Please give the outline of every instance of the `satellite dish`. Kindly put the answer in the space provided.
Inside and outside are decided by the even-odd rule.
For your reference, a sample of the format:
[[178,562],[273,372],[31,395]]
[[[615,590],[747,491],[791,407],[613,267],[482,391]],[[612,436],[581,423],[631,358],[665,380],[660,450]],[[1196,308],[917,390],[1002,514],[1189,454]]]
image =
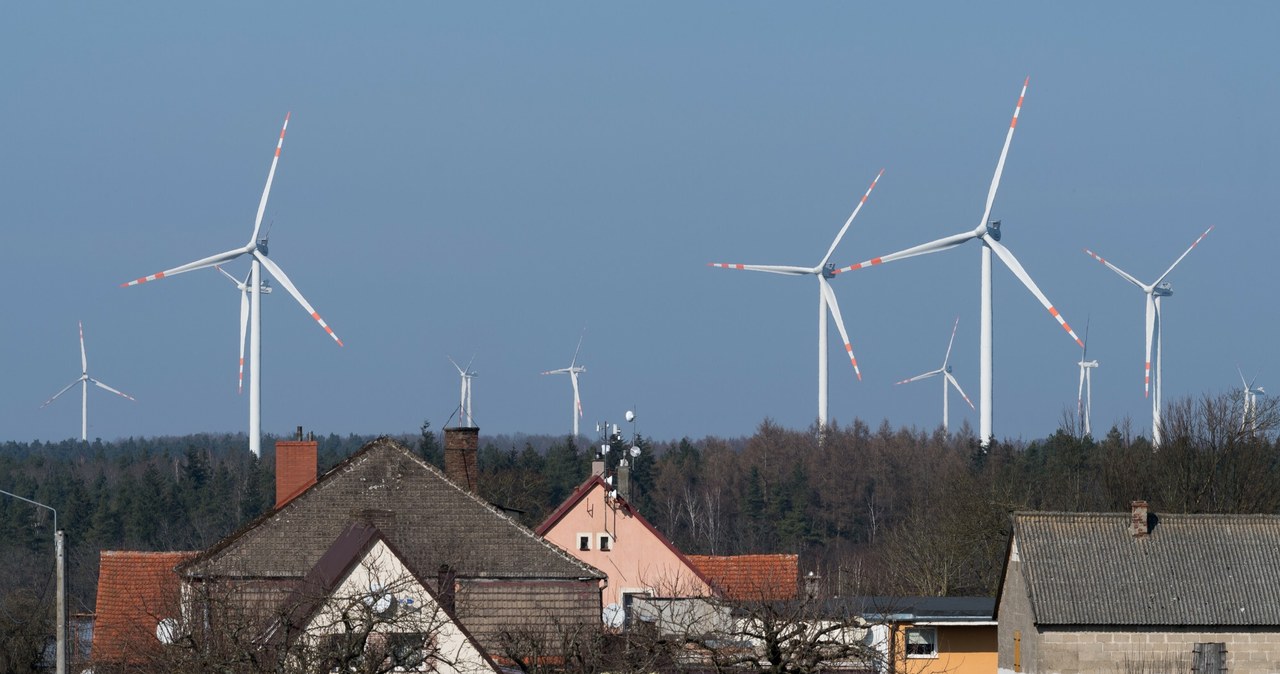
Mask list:
[[638,457],[641,453],[641,448],[637,446],[632,446],[630,449],[630,454],[633,458]]
[[365,603],[370,606],[372,612],[380,616],[387,617],[397,604],[395,598],[391,592],[387,590],[377,581],[370,582],[369,594],[364,597]]
[[628,410],[625,414],[625,420],[628,422],[634,422],[636,418],[636,415],[634,411]]
[[164,618],[159,621],[156,627],[156,638],[162,644],[172,644],[178,636],[178,629],[179,625],[177,620],[173,618]]
[[619,603],[610,603],[603,609],[602,616],[604,625],[613,628],[618,628],[622,627],[625,619],[625,612]]

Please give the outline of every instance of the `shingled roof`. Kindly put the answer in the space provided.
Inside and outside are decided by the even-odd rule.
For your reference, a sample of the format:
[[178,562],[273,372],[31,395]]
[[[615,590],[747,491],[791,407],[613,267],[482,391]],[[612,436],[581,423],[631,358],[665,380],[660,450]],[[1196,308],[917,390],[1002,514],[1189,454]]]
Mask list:
[[92,649],[92,657],[99,662],[139,662],[147,656],[147,647],[159,647],[155,629],[161,619],[180,617],[179,596],[179,577],[174,570],[178,564],[195,556],[196,552],[159,552],[101,551],[100,566]]
[[740,601],[788,601],[797,598],[799,580],[798,555],[790,554],[755,554],[727,556],[690,555],[689,559],[705,578],[728,599]]
[[[1015,554],[1028,592],[1035,623],[1045,625],[1280,626],[1280,515],[1189,515],[1167,514],[1153,517],[1149,535],[1136,537],[1130,532],[1131,513],[1015,513],[1010,553]],[[1013,572],[1007,560],[1005,574]]]
[[436,569],[445,563],[461,578],[524,579],[600,579],[606,576],[545,541],[501,511],[449,480],[441,471],[422,460],[399,443],[386,437],[377,439],[321,476],[314,485],[276,510],[261,517],[180,567],[179,571],[191,577],[300,578],[306,575],[353,520],[371,522],[400,550],[413,568]]

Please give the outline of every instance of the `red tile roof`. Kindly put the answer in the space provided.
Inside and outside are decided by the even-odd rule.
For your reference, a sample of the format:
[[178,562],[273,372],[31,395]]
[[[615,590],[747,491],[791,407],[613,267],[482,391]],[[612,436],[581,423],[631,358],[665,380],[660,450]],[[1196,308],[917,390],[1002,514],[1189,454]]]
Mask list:
[[799,579],[798,554],[759,554],[755,555],[721,556],[689,555],[687,559],[729,599],[740,601],[780,601],[796,599]]
[[180,588],[179,577],[173,570],[178,564],[195,556],[197,552],[159,552],[101,551],[95,625],[93,634],[92,657],[96,662],[138,662],[146,656],[144,649],[157,644],[156,627],[162,618],[180,618],[179,592]]

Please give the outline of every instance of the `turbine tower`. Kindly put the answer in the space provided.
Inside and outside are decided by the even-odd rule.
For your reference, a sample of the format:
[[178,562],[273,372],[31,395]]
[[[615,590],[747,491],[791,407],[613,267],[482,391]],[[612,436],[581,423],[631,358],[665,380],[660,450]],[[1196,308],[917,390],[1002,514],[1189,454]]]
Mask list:
[[[235,284],[240,293],[240,330],[239,349],[238,394],[243,392],[243,378],[245,347],[250,307],[249,275],[245,278],[243,282],[230,275],[219,265],[213,265],[221,274]],[[272,289],[265,279],[261,282],[261,292],[268,295]],[[265,236],[260,246],[266,248],[266,241]]]
[[1006,134],[1006,138],[990,185],[983,214],[976,228],[934,241],[836,270],[841,273],[916,256],[944,251],[975,239],[981,243],[980,407],[980,442],[985,448],[993,436],[993,343],[991,257],[993,252],[1036,298],[1079,346],[1083,344],[1057,309],[1052,305],[1011,252],[1001,242],[1000,221],[989,221],[1010,145],[1018,120],[1029,82],[1026,78]]
[[[1170,267],[1151,284],[1145,284],[1089,249],[1084,249],[1086,253],[1140,289],[1145,294],[1146,357],[1144,367],[1144,396],[1152,400],[1152,445],[1158,447],[1161,442],[1161,407],[1162,373],[1161,369],[1162,353],[1162,318],[1161,299],[1173,295],[1172,285],[1164,280],[1173,270],[1215,227],[1211,226],[1199,236],[1183,254],[1176,259]],[[1153,336],[1154,338],[1155,365],[1154,388],[1152,384],[1152,370]]]
[[573,437],[579,437],[579,422],[582,416],[582,409],[578,379],[578,375],[586,371],[585,366],[580,366],[575,363],[582,343],[583,335],[580,339],[572,360],[570,366],[563,368],[541,372],[542,375],[568,374],[571,380],[573,392],[573,409],[572,413],[573,425]]
[[250,374],[249,449],[258,457],[261,453],[261,296],[262,288],[261,267],[265,269],[303,308],[338,345],[343,343],[297,289],[280,267],[267,256],[266,241],[257,239],[281,151],[289,118],[287,113],[280,134],[256,215],[252,235],[244,246],[194,261],[187,264],[121,284],[126,287],[224,263],[244,255],[250,256],[251,264],[247,286],[250,290]]
[[448,358],[458,371],[461,378],[461,386],[459,410],[459,426],[470,428],[475,427],[472,414],[471,393],[471,380],[479,374],[471,369],[471,365],[474,360],[474,356],[465,369],[450,357]]
[[952,374],[952,369],[948,362],[958,325],[959,317],[957,317],[952,332],[942,366],[936,370],[924,373],[895,383],[898,385],[905,384],[929,378],[939,375],[943,375],[942,398],[943,408],[942,425],[945,433],[948,429],[948,386],[953,386],[969,406],[973,409],[973,405]]
[[1078,363],[1080,370],[1080,380],[1078,392],[1078,414],[1080,419],[1083,436],[1091,436],[1091,371],[1099,366],[1098,360],[1087,360],[1087,351],[1089,324],[1087,320],[1086,331],[1081,359]]
[[98,387],[132,401],[134,398],[91,377],[87,373],[87,360],[84,343],[84,339],[82,322],[79,322],[80,348],[81,352],[82,372],[81,376],[69,384],[40,406],[42,408],[47,406],[78,383],[82,385],[82,414],[81,441],[87,441],[87,397],[88,385],[91,383]]
[[712,267],[766,272],[792,276],[812,276],[817,278],[819,287],[818,352],[818,419],[820,427],[826,427],[828,420],[828,411],[827,316],[829,311],[835,322],[858,380],[861,376],[841,314],[836,297],[828,282],[836,272],[829,260],[838,245],[881,177],[884,172],[882,168],[870,185],[818,264],[812,267],[715,263],[708,263]]

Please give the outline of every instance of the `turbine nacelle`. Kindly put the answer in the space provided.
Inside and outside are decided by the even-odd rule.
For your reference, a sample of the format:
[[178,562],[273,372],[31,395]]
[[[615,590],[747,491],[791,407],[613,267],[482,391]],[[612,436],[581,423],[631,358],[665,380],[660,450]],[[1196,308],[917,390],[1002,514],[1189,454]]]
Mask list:
[[1171,282],[1166,281],[1155,285],[1152,291],[1152,295],[1155,297],[1167,297],[1172,295],[1173,291]]
[[825,279],[833,279],[837,273],[835,263],[827,263],[821,267],[820,273]]
[[997,242],[1001,240],[1001,234],[1000,229],[1001,225],[1001,221],[997,220],[988,223],[981,231],[979,235],[982,236],[988,236]]

